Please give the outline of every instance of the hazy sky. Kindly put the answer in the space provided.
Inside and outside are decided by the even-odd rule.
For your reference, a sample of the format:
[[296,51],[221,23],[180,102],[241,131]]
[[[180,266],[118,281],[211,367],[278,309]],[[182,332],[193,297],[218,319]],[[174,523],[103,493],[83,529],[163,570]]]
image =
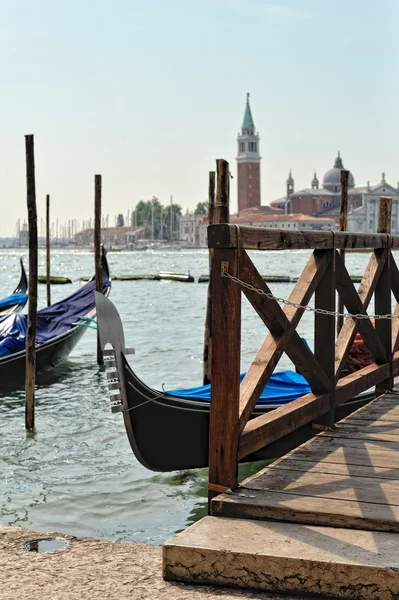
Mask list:
[[[246,93],[250,92],[255,123],[261,135],[263,205],[284,194],[287,173],[291,167],[297,188],[308,187],[315,168],[321,179],[340,149],[345,166],[352,171],[358,184],[377,183],[385,170],[388,182],[399,182],[399,54],[397,38],[399,0],[171,0],[0,0],[0,97],[1,117],[0,140],[0,235],[11,234],[17,219],[26,217],[25,157],[24,134],[35,133],[36,177],[39,217],[44,217],[44,194],[51,193],[53,219],[89,219],[93,210],[94,173],[103,174],[103,213],[127,212],[140,200],[157,196],[166,204],[172,196],[185,209],[206,198],[208,174],[217,158],[227,158],[235,175],[236,136],[242,122]],[[232,182],[232,209],[236,210],[236,178]]]

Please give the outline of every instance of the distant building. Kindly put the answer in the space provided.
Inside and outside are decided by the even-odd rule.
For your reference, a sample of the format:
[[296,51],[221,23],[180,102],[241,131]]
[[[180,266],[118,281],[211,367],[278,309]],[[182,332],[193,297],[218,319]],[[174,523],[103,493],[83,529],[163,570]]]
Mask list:
[[[282,210],[287,214],[298,213],[321,217],[333,217],[338,221],[341,199],[341,172],[344,168],[343,162],[339,152],[333,167],[324,174],[321,188],[315,172],[311,182],[311,187],[295,191],[295,183],[290,169],[286,184],[286,195],[271,202],[271,207]],[[386,181],[384,172],[380,183],[372,187],[368,181],[367,186],[356,187],[353,175],[349,172],[348,189],[348,229],[352,231],[375,232],[377,228],[378,214],[378,198],[383,195],[392,197],[393,201],[392,218],[392,233],[399,233],[399,213],[398,209],[399,193],[399,185],[395,188]]]
[[19,246],[24,247],[28,247],[29,241],[29,237],[28,226],[25,222],[22,226],[22,229],[19,230]]
[[396,188],[387,183],[385,177],[385,173],[382,173],[382,178],[380,183],[371,187],[369,183],[366,187],[360,188],[356,188],[356,193],[351,193],[350,203],[350,207],[348,215],[348,231],[357,232],[376,232],[378,223],[379,198],[382,196],[392,197],[392,207],[391,230],[391,234],[399,234],[399,182]]
[[209,217],[205,214],[195,213],[189,213],[187,210],[186,214],[180,216],[179,231],[179,241],[185,244],[193,246],[199,246],[203,244],[200,241],[200,225],[207,222]]
[[249,94],[247,94],[247,101],[241,131],[238,135],[237,140],[238,147],[237,158],[237,175],[238,211],[239,213],[243,210],[261,205],[261,188],[260,165],[261,158],[259,150],[259,144],[260,138],[258,132],[256,132],[249,101]]
[[[101,228],[101,241],[107,248],[118,246],[126,246],[137,241],[139,239],[143,239],[145,228],[141,226],[130,226],[128,227],[115,227]],[[85,229],[75,234],[75,243],[80,246],[86,246],[90,247],[94,245],[94,229]]]

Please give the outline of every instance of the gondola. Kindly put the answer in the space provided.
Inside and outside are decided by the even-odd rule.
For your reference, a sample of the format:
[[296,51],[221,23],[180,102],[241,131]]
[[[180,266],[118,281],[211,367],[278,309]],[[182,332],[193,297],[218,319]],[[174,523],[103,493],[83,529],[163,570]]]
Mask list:
[[1,300],[0,301],[0,316],[13,314],[22,311],[26,304],[28,298],[27,294],[28,286],[28,282],[25,269],[21,258],[20,263],[21,273],[19,282],[17,286],[13,292]]
[[[68,298],[37,311],[36,357],[36,375],[38,376],[53,369],[67,358],[82,337],[96,315],[94,292],[96,287],[94,277]],[[25,337],[27,325],[27,315],[14,314],[0,317],[0,389],[14,389],[24,384],[26,355],[25,346]],[[109,295],[111,283],[108,264],[104,253],[102,259],[103,293]]]
[[[127,361],[126,355],[134,351],[125,348],[124,334],[120,316],[112,302],[100,294],[96,294],[97,321],[101,346],[104,350],[106,365],[109,370],[107,374],[111,400],[111,408],[113,412],[122,412],[126,431],[133,451],[140,463],[149,469],[163,472],[207,467],[208,463],[208,446],[210,402],[195,392],[186,393],[182,390],[171,392],[163,392],[150,388],[139,379]],[[310,423],[244,459],[248,461],[276,458],[283,455],[313,436],[315,432]],[[354,399],[336,408],[336,419],[340,420],[371,400],[376,394],[368,394]],[[277,396],[274,402],[267,398],[256,405],[252,417],[263,414],[281,406],[282,402]],[[298,398],[305,393],[306,383],[303,379],[302,388],[298,384]],[[300,382],[300,376],[291,372],[295,386]],[[287,395],[283,401],[289,400]],[[110,349],[105,347],[111,345]]]

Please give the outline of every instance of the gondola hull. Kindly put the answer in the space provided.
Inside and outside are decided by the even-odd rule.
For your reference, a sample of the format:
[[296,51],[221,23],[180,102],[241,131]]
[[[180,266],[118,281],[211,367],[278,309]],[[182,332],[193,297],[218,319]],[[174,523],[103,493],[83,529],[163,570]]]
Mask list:
[[[39,377],[43,374],[52,370],[66,359],[81,339],[85,332],[85,329],[81,327],[75,327],[68,332],[57,337],[42,346],[36,346],[36,376]],[[19,387],[24,385],[25,379],[25,370],[26,356],[25,352],[20,352],[4,358],[0,361],[0,390]]]
[[[206,402],[186,400],[170,396],[149,388],[138,378],[124,357],[123,375],[126,393],[128,409],[123,412],[125,426],[132,449],[141,464],[154,471],[169,471],[208,467],[210,403]],[[315,435],[316,432],[310,423],[245,458],[245,462],[275,458],[285,454]],[[370,401],[374,395],[352,400],[336,408],[336,419],[340,420]],[[277,406],[258,406],[254,410],[252,418],[274,410]]]
[[[151,470],[163,472],[208,467],[208,459],[210,401],[190,400],[166,394],[146,386],[136,375],[127,360],[123,329],[119,314],[113,304],[101,294],[96,294],[97,317],[101,344],[105,351],[108,367],[113,370],[107,372],[113,412],[119,411],[123,413],[124,422],[129,442],[136,457],[142,465]],[[245,461],[272,459],[283,455],[315,435],[315,431],[309,423],[246,458]],[[336,408],[336,419],[340,420],[370,401],[375,395],[369,394],[354,399]],[[252,418],[278,408],[278,405],[258,404],[253,411]],[[105,349],[110,344],[113,349]]]

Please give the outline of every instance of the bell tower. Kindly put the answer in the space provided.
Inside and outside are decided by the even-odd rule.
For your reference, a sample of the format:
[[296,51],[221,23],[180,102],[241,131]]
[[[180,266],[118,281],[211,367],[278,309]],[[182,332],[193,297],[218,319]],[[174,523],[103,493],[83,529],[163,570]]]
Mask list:
[[247,97],[246,106],[241,131],[238,135],[237,140],[238,147],[237,160],[238,201],[238,212],[248,208],[260,206],[261,200],[260,165],[261,158],[259,150],[259,135],[256,131],[251,111],[248,92]]

